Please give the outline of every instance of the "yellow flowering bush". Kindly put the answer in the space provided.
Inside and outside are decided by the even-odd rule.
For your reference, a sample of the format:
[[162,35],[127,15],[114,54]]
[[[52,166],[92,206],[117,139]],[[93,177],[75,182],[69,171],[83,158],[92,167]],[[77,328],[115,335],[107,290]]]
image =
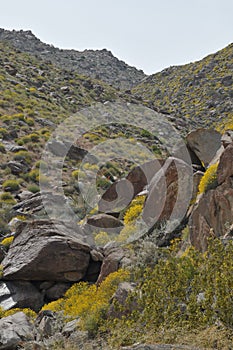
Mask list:
[[111,241],[111,239],[108,234],[107,232],[101,231],[100,232],[96,234],[94,238],[95,240],[96,245],[100,246],[104,246],[105,245],[109,242]]
[[10,236],[5,238],[1,241],[1,244],[5,246],[7,248],[10,246],[14,239],[14,236]]
[[119,270],[111,274],[98,286],[96,285],[89,285],[88,283],[82,282],[75,284],[67,291],[64,297],[56,301],[50,303],[44,306],[43,310],[49,309],[53,311],[63,311],[68,320],[78,318],[76,317],[81,317],[81,323],[82,327],[92,333],[96,331],[104,317],[104,315],[109,306],[109,302],[116,290],[119,283],[128,279],[130,274],[124,270]]
[[121,231],[120,234],[116,237],[116,241],[120,243],[122,243],[127,242],[127,241],[136,231],[136,226],[134,224],[130,223],[131,224],[127,224]]
[[199,185],[199,193],[204,193],[208,191],[208,190],[216,187],[217,183],[217,173],[218,163],[215,163],[208,168],[202,178]]
[[0,306],[0,318],[1,318],[13,315],[14,314],[21,311],[22,312],[23,312],[31,319],[35,319],[37,315],[36,312],[28,308],[15,308],[8,310],[3,310]]
[[[197,333],[219,324],[227,331],[233,341],[233,296],[232,292],[233,288],[232,278],[233,274],[233,241],[226,244],[218,239],[210,239],[207,253],[200,253],[190,246],[181,256],[172,251],[167,257],[161,258],[153,268],[144,269],[139,286],[128,300],[129,304],[133,296],[137,301],[137,307],[127,317],[106,320],[102,327],[102,331],[108,331],[108,337],[114,348],[120,346],[149,340],[153,342],[161,341],[161,333],[164,341],[166,335],[168,342],[176,342],[178,337],[190,332]],[[216,336],[214,342],[219,341]],[[127,301],[125,306],[127,310]]]
[[131,203],[124,216],[124,222],[126,225],[131,223],[137,219],[140,215],[142,213],[143,207],[145,200],[145,196],[138,196],[140,197],[136,197]]

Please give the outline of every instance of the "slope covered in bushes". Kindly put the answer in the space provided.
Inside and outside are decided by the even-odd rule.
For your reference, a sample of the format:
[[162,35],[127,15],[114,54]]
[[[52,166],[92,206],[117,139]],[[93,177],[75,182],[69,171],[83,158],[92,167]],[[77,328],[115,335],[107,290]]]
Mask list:
[[206,127],[215,126],[221,129],[226,128],[233,123],[233,92],[232,88],[233,84],[233,44],[230,45],[214,54],[212,54],[201,60],[196,62],[180,66],[174,66],[166,69],[159,73],[150,76],[132,90],[133,94],[155,108],[172,115],[172,121],[189,130],[199,127]]

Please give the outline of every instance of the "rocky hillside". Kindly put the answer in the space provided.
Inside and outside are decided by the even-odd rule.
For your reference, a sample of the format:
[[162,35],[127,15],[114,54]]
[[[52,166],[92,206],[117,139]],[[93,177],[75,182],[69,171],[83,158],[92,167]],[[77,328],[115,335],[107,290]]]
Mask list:
[[0,29],[0,41],[7,42],[22,52],[26,52],[39,57],[46,61],[50,61],[60,67],[95,79],[100,79],[112,86],[122,89],[129,89],[140,82],[140,81],[147,76],[142,71],[130,66],[113,56],[111,52],[105,49],[101,50],[85,50],[81,52],[74,50],[62,50],[51,45],[46,44],[41,41],[30,31],[11,31]]
[[[188,130],[201,125],[217,125],[222,128],[231,127],[232,77],[229,72],[232,66],[232,45],[217,54],[192,65],[168,69],[151,77],[130,92],[123,92],[98,79],[86,76],[15,48],[8,43],[0,41],[0,278],[0,350],[33,349],[147,350],[178,349],[190,350],[201,349],[231,349],[233,341],[233,300],[232,295],[233,213],[233,130],[222,133],[213,129],[199,128],[186,135]],[[173,135],[164,119],[165,115],[139,105],[139,101],[157,110],[162,110],[184,136],[184,143]],[[84,107],[91,107],[68,129],[64,131],[62,121]],[[30,37],[24,42],[39,42],[30,32],[1,32],[5,35]],[[73,143],[68,141],[73,128],[81,131],[81,137]],[[102,118],[99,126],[94,129],[90,110]],[[140,125],[134,126],[119,122],[122,113],[131,124],[138,118]],[[88,130],[83,132],[82,121],[86,117],[90,121]],[[52,139],[50,134],[62,124],[62,132]],[[100,151],[101,163],[90,151],[91,147]],[[154,157],[146,158],[143,145]],[[152,136],[153,124],[161,126]],[[140,126],[147,123],[152,127],[145,130]],[[174,152],[168,155],[165,145]],[[209,98],[216,108],[209,106]],[[126,149],[118,147],[126,142]],[[55,53],[60,51],[49,46]],[[57,173],[61,181],[57,183]],[[217,119],[220,110],[223,114]]]
[[179,123],[190,130],[199,127],[216,127],[220,129],[228,126],[233,123],[233,92],[232,88],[233,84],[233,44],[230,45],[214,54],[208,56],[200,61],[180,66],[174,66],[166,69],[159,73],[150,76],[132,90],[135,97],[144,101],[151,107],[159,110],[165,113],[172,115],[172,119]]

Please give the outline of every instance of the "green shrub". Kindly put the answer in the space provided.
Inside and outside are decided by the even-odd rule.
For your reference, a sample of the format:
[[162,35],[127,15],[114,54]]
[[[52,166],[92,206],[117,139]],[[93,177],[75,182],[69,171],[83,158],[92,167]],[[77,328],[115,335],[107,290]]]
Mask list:
[[111,239],[108,234],[109,233],[107,233],[103,231],[100,232],[96,234],[94,240],[95,238],[95,241],[96,245],[100,246],[104,246],[106,244],[111,241]]
[[1,127],[0,128],[0,137],[4,138],[8,133],[6,129]]
[[37,168],[33,169],[29,172],[29,173],[28,175],[30,180],[35,181],[33,182],[38,182],[39,180],[39,169]]
[[33,118],[27,117],[25,120],[26,123],[30,126],[34,126],[35,123]]
[[46,162],[42,160],[38,160],[35,164],[35,167],[39,169],[40,168],[46,168],[47,167],[47,163]]
[[0,145],[0,151],[1,153],[5,153],[6,152],[5,147],[1,142]]
[[17,180],[6,180],[3,184],[2,186],[4,190],[12,192],[17,191],[19,188],[19,184]]
[[38,185],[34,184],[30,184],[29,186],[28,184],[27,190],[33,193],[36,193],[40,191],[40,189]]
[[1,201],[5,201],[12,200],[13,199],[13,195],[12,197],[11,193],[7,192],[5,192],[0,195],[0,199]]
[[119,319],[111,319],[107,320],[101,329],[108,332],[108,336],[114,345],[125,345],[144,340],[154,342],[161,341],[161,333],[164,341],[168,335],[169,342],[177,342],[176,336],[182,333],[184,339],[184,334],[191,331],[197,333],[202,331],[217,324],[221,324],[221,328],[232,330],[233,324],[233,316],[232,311],[233,307],[232,286],[233,266],[232,262],[233,250],[233,240],[226,244],[218,239],[211,239],[208,243],[208,250],[204,253],[199,252],[190,246],[182,255],[177,255],[176,251],[170,250],[170,254],[163,258],[161,258],[153,268],[142,268],[142,276],[138,282],[138,286],[133,294],[131,294],[122,309],[123,311],[129,308],[129,304],[133,297],[137,302],[137,307],[132,310],[127,316]]
[[201,179],[199,186],[199,193],[204,193],[211,189],[216,188],[217,184],[217,173],[218,163],[215,163],[208,168],[205,173]]
[[0,196],[0,202],[3,202],[8,204],[12,204],[12,205],[16,203],[16,202],[12,195],[10,194],[12,193],[7,192],[3,192]]
[[19,151],[15,153],[13,158],[15,158],[13,159],[17,161],[21,161],[23,160],[27,162],[29,165],[32,161],[32,158],[29,152],[28,151],[24,151],[23,150]]

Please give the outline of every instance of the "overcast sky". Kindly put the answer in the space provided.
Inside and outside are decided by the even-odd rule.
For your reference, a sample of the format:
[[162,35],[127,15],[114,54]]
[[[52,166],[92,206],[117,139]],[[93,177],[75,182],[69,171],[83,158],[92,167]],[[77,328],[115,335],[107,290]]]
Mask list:
[[145,73],[150,74],[161,70],[172,65],[182,64],[197,60],[224,47],[233,41],[233,0],[6,0],[0,0],[0,27],[7,29],[31,29],[35,35],[45,42],[63,48],[73,48],[78,50],[107,48],[112,51],[114,55],[131,65],[144,70]]

